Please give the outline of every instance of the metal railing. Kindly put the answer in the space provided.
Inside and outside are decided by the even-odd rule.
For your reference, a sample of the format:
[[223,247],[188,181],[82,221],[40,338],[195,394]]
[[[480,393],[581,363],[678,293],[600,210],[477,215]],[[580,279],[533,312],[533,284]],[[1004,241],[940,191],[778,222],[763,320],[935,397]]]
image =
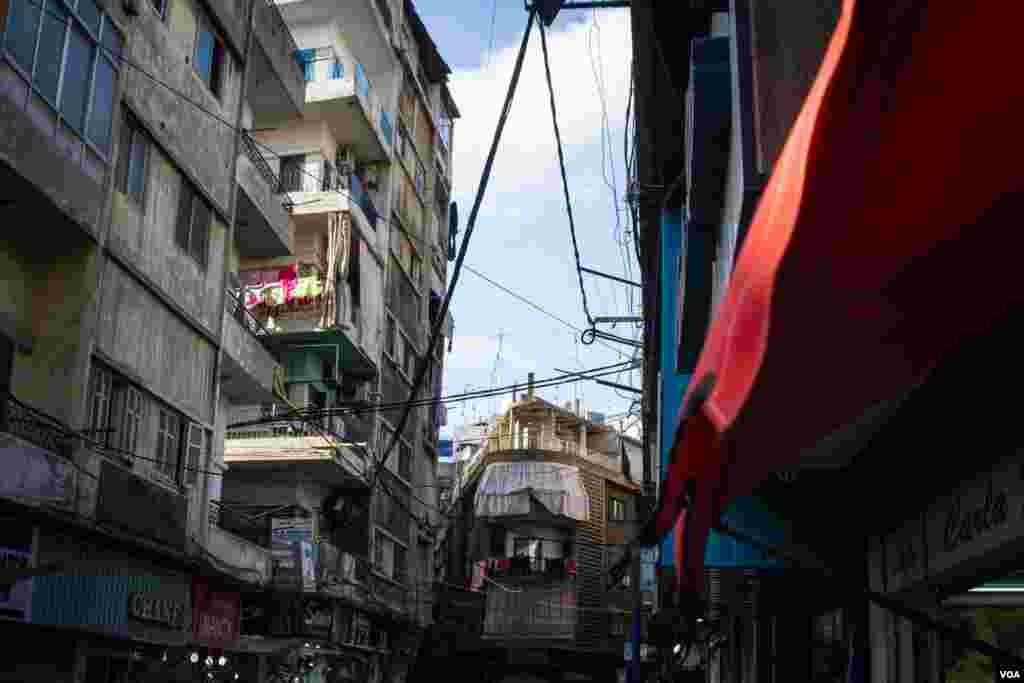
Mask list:
[[280,195],[281,202],[286,211],[291,212],[294,207],[293,202],[283,188],[283,184],[278,176],[273,170],[261,152],[257,143],[246,131],[242,130],[240,136],[243,149],[250,160],[265,180],[270,188],[272,193]]
[[280,182],[281,192],[309,192],[313,191],[330,192],[348,192],[351,198],[363,212],[372,229],[376,230],[379,214],[370,196],[359,177],[353,173],[345,174],[339,172],[333,163],[325,159],[322,163],[318,177],[312,174],[303,167],[292,166],[283,170]]
[[544,637],[574,637],[577,619],[576,596],[574,589],[544,588],[526,588],[514,592],[488,589],[484,625],[484,637],[513,637],[517,638]]
[[227,313],[239,323],[254,338],[270,352],[274,353],[269,341],[270,332],[246,307],[240,293],[227,287],[225,305]]
[[258,0],[256,10],[259,14],[259,20],[264,23],[273,40],[277,41],[277,47],[285,57],[285,61],[296,71],[295,76],[301,81],[303,77],[302,67],[299,61],[299,51],[294,38],[276,3],[272,0]]
[[[0,409],[0,431],[6,431],[57,455],[68,456],[71,446],[70,431],[56,419],[29,406],[9,395],[5,397],[0,396],[0,401],[4,402]],[[99,434],[87,434],[88,437],[105,441],[106,433]]]

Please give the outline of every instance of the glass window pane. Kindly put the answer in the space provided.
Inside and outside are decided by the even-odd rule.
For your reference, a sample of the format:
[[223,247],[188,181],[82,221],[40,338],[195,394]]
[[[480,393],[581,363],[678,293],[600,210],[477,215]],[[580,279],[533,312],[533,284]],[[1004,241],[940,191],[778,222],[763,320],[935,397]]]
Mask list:
[[102,41],[103,47],[107,50],[109,55],[115,58],[120,57],[123,43],[123,40],[120,32],[109,19],[109,17],[105,17],[103,29],[103,34]]
[[41,9],[37,0],[12,0],[5,41],[5,47],[13,56],[19,65],[27,71],[31,72]]
[[130,160],[128,183],[128,193],[137,201],[141,203],[144,195],[146,175],[148,144],[146,137],[142,132],[137,130],[133,138]]
[[89,139],[99,149],[109,156],[111,144],[111,128],[114,106],[114,99],[116,79],[116,74],[113,64],[108,60],[103,58],[97,60],[89,129]]
[[61,112],[69,125],[79,132],[83,130],[94,48],[85,34],[78,27],[73,27],[70,32],[66,57],[65,77],[61,97]]
[[205,26],[200,26],[198,33],[194,62],[195,70],[207,85],[210,85],[210,80],[213,62],[214,42],[214,37],[211,31]]
[[68,16],[61,3],[50,0],[46,5],[46,12],[43,17],[43,25],[41,33],[34,77],[34,83],[44,97],[56,106]]
[[96,5],[95,0],[79,0],[77,10],[79,16],[95,37],[99,38],[99,32],[102,15],[98,6]]

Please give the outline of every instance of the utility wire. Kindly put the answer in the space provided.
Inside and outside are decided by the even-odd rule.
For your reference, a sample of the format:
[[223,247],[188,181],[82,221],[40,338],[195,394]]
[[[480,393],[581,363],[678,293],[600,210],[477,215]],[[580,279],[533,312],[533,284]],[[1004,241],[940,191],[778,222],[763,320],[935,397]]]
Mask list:
[[[376,413],[383,410],[396,410],[403,409],[411,402],[407,400],[382,404],[321,409],[307,408],[291,411],[287,413],[231,424],[226,427],[231,430],[298,419],[330,416],[359,415],[367,413]],[[610,365],[572,373],[564,373],[560,376],[534,381],[534,389],[542,389],[621,373],[623,365],[631,364],[630,360]],[[517,383],[500,387],[438,397],[429,397],[413,401],[414,408],[448,403],[463,402],[509,393],[527,387],[527,383]]]
[[542,23],[540,27],[540,32],[546,79],[548,87],[553,126],[556,139],[559,163],[574,255],[583,308],[588,324],[593,328],[594,322],[590,312],[582,276],[581,263],[571,204],[560,132],[558,124],[553,86],[550,69],[545,30]]
[[[455,264],[450,283],[434,324],[427,348],[432,350],[436,347],[458,281],[475,225],[480,206],[486,189],[501,136],[511,109],[512,102],[519,80],[530,35],[536,16],[536,11],[531,9],[511,79],[503,110],[500,116],[491,147],[468,221],[465,232]],[[430,361],[429,356],[417,363],[418,369],[410,394],[410,402],[402,414],[389,444],[377,464],[371,480],[371,485],[375,485],[380,471],[386,464],[408,422],[413,407],[412,402],[421,389],[428,370]]]

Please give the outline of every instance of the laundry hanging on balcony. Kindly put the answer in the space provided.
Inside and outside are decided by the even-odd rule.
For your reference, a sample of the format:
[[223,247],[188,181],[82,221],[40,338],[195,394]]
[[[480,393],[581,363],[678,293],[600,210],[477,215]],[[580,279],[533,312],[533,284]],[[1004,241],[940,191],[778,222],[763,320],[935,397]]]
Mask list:
[[589,500],[579,476],[578,468],[574,466],[541,462],[518,462],[514,463],[495,463],[488,465],[482,476],[475,500],[476,517],[491,517],[525,515],[531,514],[531,503],[535,501],[552,514],[564,516],[580,521],[589,521]]

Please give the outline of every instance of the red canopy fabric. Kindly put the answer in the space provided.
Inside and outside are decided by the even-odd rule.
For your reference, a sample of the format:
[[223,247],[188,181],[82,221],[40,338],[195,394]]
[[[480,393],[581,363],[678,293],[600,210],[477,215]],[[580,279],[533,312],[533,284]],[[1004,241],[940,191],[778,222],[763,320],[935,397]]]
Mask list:
[[[675,552],[681,587],[702,593],[704,550],[709,529],[730,499],[747,494],[774,470],[796,464],[803,450],[864,413],[870,405],[905,394],[969,335],[987,328],[1023,299],[1019,281],[1024,150],[1024,90],[1005,69],[1021,62],[1019,29],[1024,10],[1018,3],[872,2],[844,0],[842,14],[810,93],[775,166],[739,256],[729,290],[710,329],[679,422],[656,528],[659,537],[677,525],[687,480],[696,482],[696,497],[686,515]],[[703,404],[691,406],[693,390],[711,377],[714,383]],[[998,371],[998,358],[979,359],[979,371]]]

